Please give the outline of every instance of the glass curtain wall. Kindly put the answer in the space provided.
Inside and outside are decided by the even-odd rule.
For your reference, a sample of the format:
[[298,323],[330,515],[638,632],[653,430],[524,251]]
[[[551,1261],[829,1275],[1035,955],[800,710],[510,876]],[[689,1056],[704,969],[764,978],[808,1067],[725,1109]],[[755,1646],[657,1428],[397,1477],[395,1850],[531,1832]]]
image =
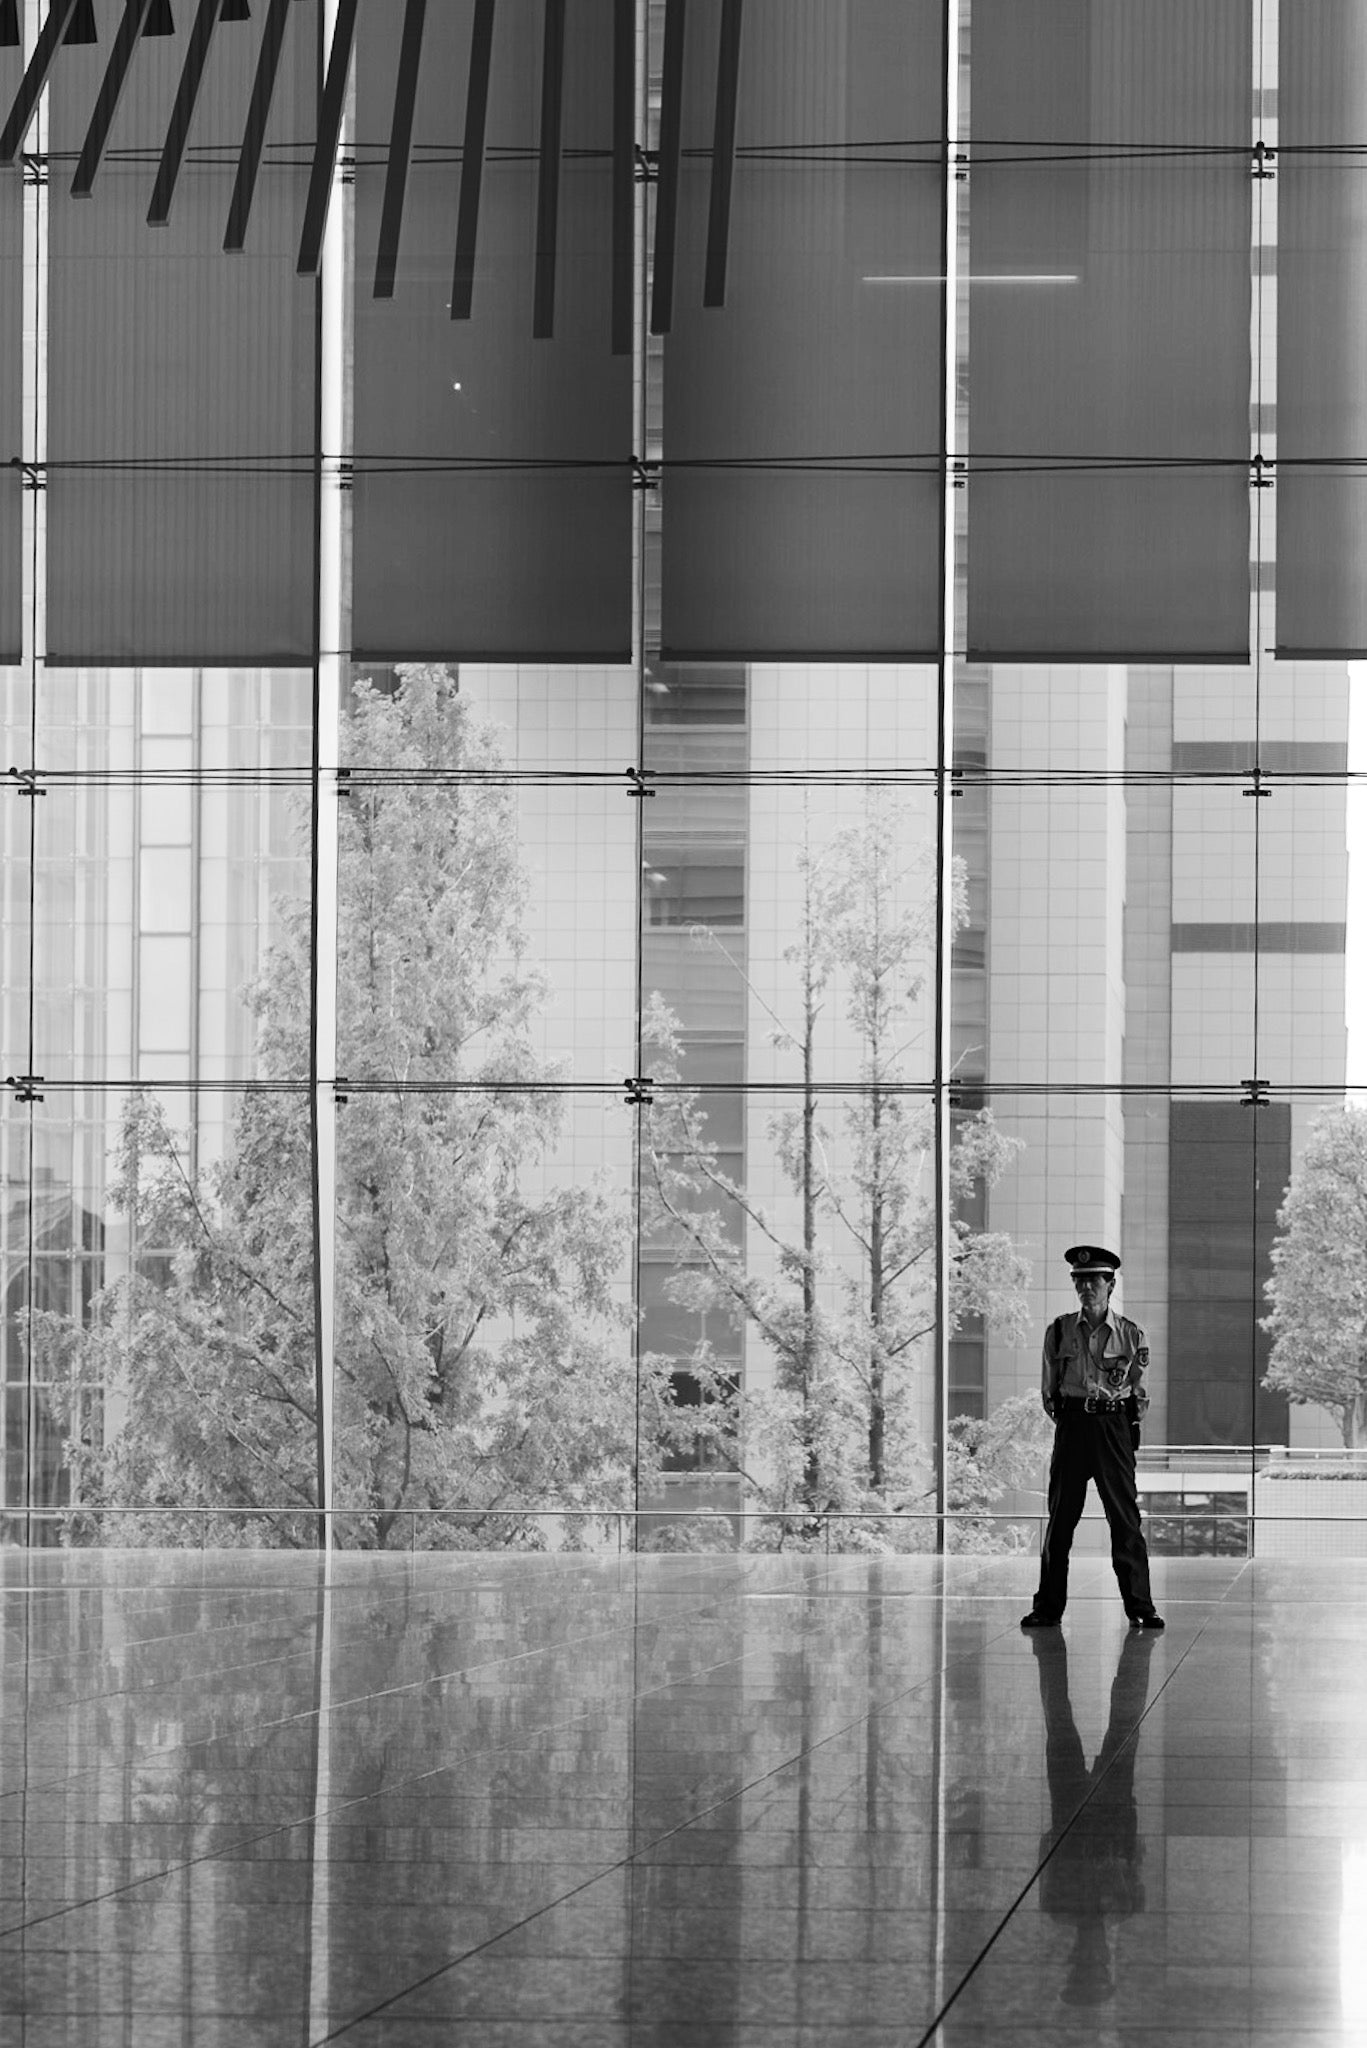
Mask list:
[[[1093,1240],[1123,1257],[1118,1301],[1152,1349],[1140,1487],[1157,1553],[1367,1551],[1355,1490],[1367,1404],[1360,1294],[1367,1192],[1361,566],[1355,330],[1367,120],[1352,88],[1353,8],[1092,0],[720,0],[439,11],[364,0],[356,19],[321,279],[293,275],[327,59],[350,48],[349,10],[309,10],[265,136],[268,325],[289,318],[289,375],[252,424],[280,444],[208,455],[185,420],[156,459],[95,432],[113,401],[83,375],[67,323],[98,244],[59,227],[121,8],[96,0],[97,45],[57,54],[21,154],[48,171],[0,221],[23,290],[22,464],[13,492],[16,658],[7,666],[0,1541],[309,1544],[371,1547],[1029,1549],[1038,1538],[1049,1437],[1038,1398],[1044,1327],[1073,1304],[1063,1250]],[[147,495],[200,463],[225,499],[161,566],[125,588],[102,666],[96,566],[179,516]],[[187,38],[180,27],[111,132],[141,223]],[[227,666],[243,607],[217,591],[197,660],[189,585],[249,526],[268,653]],[[0,66],[7,106],[39,45],[35,5]],[[215,150],[190,132],[195,209],[217,205]],[[223,480],[250,453],[263,511]]]

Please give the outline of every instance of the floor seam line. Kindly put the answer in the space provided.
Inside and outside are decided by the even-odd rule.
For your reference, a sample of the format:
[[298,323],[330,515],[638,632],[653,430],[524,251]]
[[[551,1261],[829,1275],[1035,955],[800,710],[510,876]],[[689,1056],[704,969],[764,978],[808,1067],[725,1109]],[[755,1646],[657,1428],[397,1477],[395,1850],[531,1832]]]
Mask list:
[[347,2032],[397,2005],[411,1993],[425,1987],[596,1884],[638,1863],[640,1858],[784,1772],[888,1710],[905,1702],[933,1682],[941,1681],[951,1665],[968,1659],[968,1651],[963,1657],[946,1659],[920,1680],[793,1755],[653,1839],[500,1932],[476,1944],[413,1982],[391,1997],[343,2022],[341,2027],[308,2043],[306,2048],[326,2048],[328,2044],[343,2038]]
[[[1191,1655],[1213,1618],[1209,1616],[1202,1623],[1161,1684],[1146,1702],[1143,1711],[1084,1799],[1058,1834],[1016,1897],[1007,1908],[1000,1921],[913,2047],[930,2048],[938,2029],[1038,1882],[1044,1870],[1084,1813],[1125,1749],[1136,1743],[1149,1715]],[[1218,1607],[1243,1575],[1242,1570],[1213,1604]]]

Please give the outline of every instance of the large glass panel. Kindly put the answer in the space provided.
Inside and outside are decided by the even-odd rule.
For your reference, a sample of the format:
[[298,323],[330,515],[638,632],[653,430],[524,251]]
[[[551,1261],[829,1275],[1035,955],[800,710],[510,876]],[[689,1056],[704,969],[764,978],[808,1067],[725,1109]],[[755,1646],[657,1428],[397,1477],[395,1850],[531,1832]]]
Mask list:
[[[451,661],[440,672],[482,725],[480,762],[514,772],[563,779],[579,774],[608,775],[625,787],[627,764],[635,765],[639,748],[637,677],[633,669],[619,666],[583,666],[569,669],[550,666],[498,665]],[[368,666],[358,672],[380,692],[394,692],[407,670]],[[364,744],[359,729],[343,724],[343,758],[364,767]],[[435,769],[457,766],[462,757],[439,751],[418,765]]]
[[[1347,1072],[1349,977],[1357,963],[1349,959],[1348,848],[1360,834],[1367,793],[1334,777],[1310,784],[1278,782],[1258,805],[1257,898],[1257,1072],[1274,1086],[1318,1089],[1343,1085]],[[1367,946],[1367,934],[1356,930],[1352,935],[1355,956]]]
[[661,782],[645,823],[642,976],[647,1072],[664,1071],[679,1032],[735,1033],[745,1044],[744,1076],[755,1082],[826,1086],[876,1079],[887,1087],[925,1083],[934,1071],[935,880],[934,793],[928,783],[877,786],[756,781],[749,785]]
[[368,659],[433,658],[452,648],[484,659],[625,660],[632,644],[632,325],[618,335],[614,320],[614,265],[629,264],[630,170],[632,62],[615,49],[614,0],[577,0],[575,7],[477,9],[470,0],[447,0],[423,13],[392,0],[374,0],[360,11],[356,65],[354,647]]
[[[934,766],[937,744],[937,669],[908,663],[800,663],[758,663],[738,672],[746,678],[746,715],[750,769],[758,775],[807,775],[814,780],[922,771]],[[654,760],[664,741],[669,699],[647,700],[647,759]]]
[[969,646],[980,659],[1243,658],[1248,647],[1248,612],[1252,12],[1246,0],[1151,0],[1143,9],[1071,0],[974,0],[968,270]]
[[[186,161],[156,225],[147,218],[191,43],[203,33],[189,9],[165,10],[164,34],[142,35],[114,112],[106,152],[86,197],[71,196],[71,173],[84,148],[124,8],[115,0],[99,0],[88,37],[64,43],[50,83],[52,182],[44,251],[49,290],[47,439],[48,651],[64,662],[308,661],[315,642],[316,292],[294,268],[316,109],[317,0],[291,4],[272,95],[258,98],[254,81],[273,77],[262,59],[262,9],[253,22],[220,8],[207,55]],[[232,256],[224,253],[244,132],[259,121],[265,148],[242,238]]]
[[[7,1510],[44,1509],[28,1540],[74,1543],[288,1545],[316,1540],[313,1241],[307,1092],[283,1090],[46,1089],[34,1110],[30,1259],[7,1280]],[[36,1312],[31,1333],[14,1327],[31,1301]]]
[[637,1460],[646,1474],[659,1461],[659,1429],[644,1390],[638,1415],[631,1277],[634,1111],[623,1098],[520,1087],[511,1076],[503,1087],[350,1091],[338,1113],[336,1216],[336,1426],[338,1540],[347,1547],[541,1548],[628,1544]]
[[929,656],[939,640],[942,584],[943,10],[930,0],[755,0],[742,12],[705,0],[677,14],[653,55],[667,109],[663,116],[650,327],[664,337],[663,646],[673,660]]
[[6,766],[15,770],[7,779],[0,811],[0,874],[3,878],[0,924],[0,1001],[7,1074],[28,1071],[31,1051],[30,1010],[32,983],[32,840],[42,799],[37,797],[30,767],[32,752],[24,690],[17,679],[0,674],[4,682]]
[[1361,1374],[1362,1276],[1367,1255],[1367,1204],[1367,1097],[1361,1089],[1317,1095],[1307,1090],[1289,1103],[1289,1146],[1269,1180],[1276,1208],[1270,1276],[1264,1286],[1264,1332],[1269,1384],[1289,1407],[1289,1442],[1274,1445],[1259,1472],[1256,1496],[1258,1553],[1266,1557],[1367,1556],[1367,1508],[1362,1501],[1362,1446],[1367,1435]]
[[[1356,1353],[1344,1335],[1359,1322],[1364,1239],[1351,1189],[1367,1180],[1363,1105],[1343,1092],[1268,1096],[1135,1090],[1088,1099],[1000,1090],[989,1093],[999,1132],[1022,1147],[1015,1170],[989,1192],[988,1219],[1030,1262],[1026,1315],[1016,1330],[986,1330],[988,1405],[997,1409],[1014,1394],[1037,1403],[1042,1338],[1050,1319],[1075,1307],[1063,1254],[1071,1243],[1089,1238],[1117,1250],[1123,1261],[1113,1305],[1142,1326],[1149,1347],[1148,1408],[1139,1449],[1139,1487],[1152,1549],[1159,1554],[1361,1554],[1367,1531],[1358,1497],[1338,1482],[1359,1469],[1349,1446],[1362,1431]],[[1109,1539],[1093,1502],[1078,1537],[1083,1550],[1105,1554]],[[1043,1463],[1020,1479],[1022,1509],[1043,1484]]]
[[[1254,1104],[1238,1091],[1109,1090],[1090,1095],[1004,1089],[987,1091],[1001,1140],[1019,1147],[1013,1168],[988,1193],[987,1220],[1028,1262],[1025,1312],[1014,1327],[984,1331],[989,1411],[1019,1398],[1022,1417],[1039,1414],[1042,1345],[1051,1320],[1078,1307],[1064,1255],[1071,1244],[1091,1241],[1115,1250],[1122,1263],[1111,1307],[1140,1326],[1150,1354],[1144,1383],[1151,1403],[1142,1422],[1138,1464],[1140,1498],[1155,1552],[1246,1551],[1255,1477],[1275,1446],[1303,1440],[1313,1429],[1265,1379],[1272,1349],[1263,1325],[1280,1201],[1293,1163],[1293,1111],[1285,1099]],[[1049,1432],[1036,1447],[1034,1474],[1018,1465],[1010,1506],[1040,1508]],[[1108,1555],[1109,1538],[1095,1498],[1091,1496],[1078,1541],[1083,1553]]]
[[[758,1548],[834,1543],[852,1548],[933,1549],[936,1419],[933,1101],[928,1090],[872,1086],[835,1090],[799,1080],[786,1087],[717,1085],[714,1048],[689,1047],[689,1061],[661,1062],[640,1122],[642,1378],[667,1372],[673,1387],[663,1485],[647,1504],[663,1510],[660,1526],[645,1536],[655,1547],[708,1548],[719,1539],[718,1515],[734,1517],[741,1539]],[[991,1264],[1015,1286],[1008,1259],[965,1220],[953,1309],[957,1323],[983,1310]],[[994,1138],[978,1130],[959,1158],[963,1209],[1000,1164]],[[842,1518],[832,1533],[821,1517]]]
[[1277,645],[1291,653],[1367,653],[1367,592],[1362,569],[1367,534],[1367,487],[1362,458],[1367,442],[1367,365],[1361,345],[1361,311],[1367,280],[1367,165],[1362,152],[1367,123],[1367,16],[1349,0],[1284,0],[1280,9],[1276,411],[1277,513]]
[[140,1076],[172,1082],[307,1078],[309,798],[301,766],[274,766],[274,756],[307,760],[310,687],[308,676],[213,677],[195,671],[123,672],[78,671],[44,677],[38,743],[46,790],[38,808],[35,1042],[47,1078],[121,1082]]
[[592,772],[578,775],[571,700],[557,694],[545,672],[484,671],[414,669],[356,685],[345,726],[346,791],[340,816],[339,1070],[350,1080],[397,1084],[620,1082],[635,1070],[637,799],[619,764],[608,777],[597,766],[615,737],[617,765],[634,752],[629,699],[609,672],[595,672],[602,720],[586,717],[583,751]]
[[1254,1072],[1256,825],[1254,805],[1226,786],[1132,784],[1104,777],[1043,784],[999,780],[989,771],[982,795],[989,849],[978,954],[966,944],[955,960],[954,1041],[965,1076],[1091,1090],[1123,1084],[1234,1087]]

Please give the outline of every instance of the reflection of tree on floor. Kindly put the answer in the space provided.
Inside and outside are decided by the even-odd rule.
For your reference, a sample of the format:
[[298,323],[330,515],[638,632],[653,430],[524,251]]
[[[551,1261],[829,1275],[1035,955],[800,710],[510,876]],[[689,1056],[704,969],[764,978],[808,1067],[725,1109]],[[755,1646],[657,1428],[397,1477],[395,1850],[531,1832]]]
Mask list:
[[[14,1538],[9,1519],[27,1508],[50,1508],[68,1504],[71,1478],[64,1459],[65,1432],[52,1410],[46,1387],[30,1384],[29,1308],[83,1322],[103,1277],[104,1225],[62,1188],[38,1185],[29,1199],[15,1200],[6,1211],[4,1243],[13,1248],[32,1248],[32,1297],[29,1258],[16,1259],[3,1291],[3,1494],[0,1498],[0,1541]],[[61,1531],[55,1522],[37,1524],[26,1539],[33,1544],[58,1543]]]
[[1137,1724],[1147,1699],[1149,1654],[1154,1639],[1139,1631],[1126,1636],[1111,1689],[1108,1726],[1097,1757],[1089,1768],[1073,1715],[1069,1691],[1066,1641],[1057,1630],[1032,1637],[1046,1727],[1046,1762],[1052,1823],[1041,1839],[1040,1901],[1045,1914],[1074,1924],[1075,1937],[1062,1998],[1066,2004],[1099,2005],[1116,1994],[1106,1919],[1125,1917],[1144,1910],[1144,1890],[1139,1867],[1142,1855],[1133,1785]]

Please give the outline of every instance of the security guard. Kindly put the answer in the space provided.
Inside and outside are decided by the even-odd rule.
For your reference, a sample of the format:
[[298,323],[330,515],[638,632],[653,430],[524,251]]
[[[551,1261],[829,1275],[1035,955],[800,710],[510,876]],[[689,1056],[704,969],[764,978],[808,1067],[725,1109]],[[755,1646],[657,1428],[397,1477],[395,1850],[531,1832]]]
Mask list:
[[1080,1311],[1055,1318],[1045,1333],[1041,1391],[1044,1408],[1056,1426],[1048,1483],[1048,1520],[1041,1555],[1040,1578],[1032,1609],[1022,1620],[1022,1628],[1057,1626],[1066,1605],[1069,1551],[1083,1508],[1089,1479],[1095,1483],[1110,1527],[1113,1566],[1130,1626],[1159,1631],[1166,1625],[1153,1608],[1147,1551],[1137,1503],[1135,1464],[1140,1419],[1150,1403],[1143,1382],[1149,1356],[1142,1329],[1108,1307],[1121,1258],[1100,1246],[1078,1245],[1064,1253],[1080,1303]]

